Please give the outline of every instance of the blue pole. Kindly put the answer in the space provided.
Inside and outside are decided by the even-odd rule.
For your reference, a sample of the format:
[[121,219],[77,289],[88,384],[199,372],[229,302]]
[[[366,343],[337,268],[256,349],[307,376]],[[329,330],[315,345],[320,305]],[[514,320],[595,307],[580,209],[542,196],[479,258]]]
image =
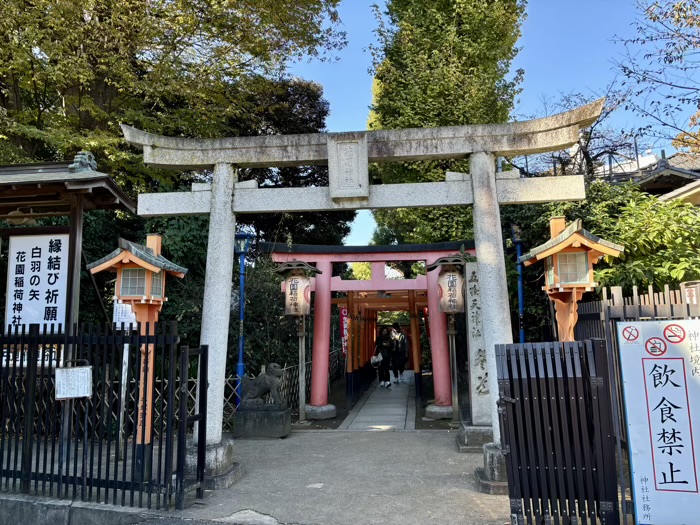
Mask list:
[[517,258],[518,258],[517,268],[518,276],[518,298],[519,320],[519,339],[521,344],[525,343],[524,318],[524,299],[523,276],[523,265],[518,261],[522,255],[522,241],[515,241]]
[[239,258],[239,346],[238,351],[237,374],[238,378],[236,388],[238,395],[236,399],[236,408],[238,408],[240,404],[240,399],[242,395],[241,388],[241,383],[244,373],[244,315],[245,293],[245,252],[241,252]]

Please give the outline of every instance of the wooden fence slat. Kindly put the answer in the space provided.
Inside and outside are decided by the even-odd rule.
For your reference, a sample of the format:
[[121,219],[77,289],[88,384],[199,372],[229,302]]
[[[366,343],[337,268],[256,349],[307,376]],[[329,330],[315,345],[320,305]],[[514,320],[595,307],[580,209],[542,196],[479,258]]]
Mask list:
[[518,355],[518,348],[508,347],[508,356],[510,376],[512,380],[515,402],[512,408],[516,424],[516,430],[515,440],[519,449],[518,453],[520,460],[518,466],[522,482],[523,504],[523,509],[528,525],[532,525],[532,508],[531,501],[533,489],[532,480],[528,466],[527,444],[523,419],[523,415],[520,408],[524,403],[524,399],[522,391],[523,383],[520,379],[517,363]]

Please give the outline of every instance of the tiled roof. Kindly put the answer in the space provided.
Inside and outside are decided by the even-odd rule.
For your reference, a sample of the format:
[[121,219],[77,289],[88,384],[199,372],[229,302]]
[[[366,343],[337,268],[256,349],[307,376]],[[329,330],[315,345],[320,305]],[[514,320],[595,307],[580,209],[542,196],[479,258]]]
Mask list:
[[162,270],[186,274],[188,270],[168,260],[161,255],[155,256],[150,248],[124,239],[120,238],[118,242],[119,248],[102,258],[87,265],[88,270],[98,266],[118,256],[121,252],[125,250],[131,253],[140,259]]
[[620,252],[624,251],[624,246],[607,241],[583,229],[581,219],[577,219],[570,224],[557,236],[551,239],[545,243],[535,248],[517,259],[521,263],[534,258],[539,254],[567,240],[568,238],[577,233],[582,236],[593,242]]

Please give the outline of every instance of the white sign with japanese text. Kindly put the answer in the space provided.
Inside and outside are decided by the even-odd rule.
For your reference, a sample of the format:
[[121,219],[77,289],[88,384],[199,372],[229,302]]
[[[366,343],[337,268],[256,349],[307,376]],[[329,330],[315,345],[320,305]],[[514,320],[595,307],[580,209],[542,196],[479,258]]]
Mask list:
[[68,368],[62,367],[56,368],[55,373],[55,400],[61,400],[88,397],[92,397],[92,366],[81,366]]
[[285,315],[292,315],[296,316],[309,315],[310,311],[310,296],[311,290],[309,277],[302,275],[290,275],[286,278],[285,285]]
[[698,477],[699,451],[695,445],[694,425],[700,424],[700,320],[618,322],[618,335],[630,450],[636,519],[638,525],[674,525],[696,523],[700,499]]
[[6,306],[6,324],[16,326],[34,324],[61,325],[65,323],[66,311],[69,239],[69,234],[59,234],[55,235],[10,236],[9,245]]
[[113,318],[113,322],[116,326],[117,329],[121,329],[123,323],[125,330],[137,330],[137,320],[131,304],[127,303],[121,303],[114,299]]

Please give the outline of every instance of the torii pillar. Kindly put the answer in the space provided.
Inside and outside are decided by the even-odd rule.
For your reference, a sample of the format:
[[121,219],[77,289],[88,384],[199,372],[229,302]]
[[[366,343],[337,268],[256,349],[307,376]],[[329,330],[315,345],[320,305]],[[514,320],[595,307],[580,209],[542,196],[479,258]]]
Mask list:
[[[568,112],[537,120],[502,124],[279,136],[241,137],[218,139],[189,139],[158,136],[122,125],[126,141],[144,149],[144,162],[155,167],[185,169],[214,169],[213,184],[194,184],[191,193],[143,194],[139,196],[139,215],[151,216],[211,214],[207,269],[216,273],[212,278],[207,274],[201,340],[210,344],[210,384],[207,443],[213,448],[221,442],[222,396],[225,380],[225,363],[233,258],[234,213],[268,213],[453,206],[474,205],[475,238],[478,264],[484,301],[483,318],[494,441],[489,454],[485,445],[485,470],[488,480],[504,479],[497,405],[495,344],[512,342],[512,336],[505,284],[505,268],[498,205],[577,200],[585,199],[584,176],[520,178],[519,173],[496,174],[494,156],[517,156],[565,149],[577,143],[580,129],[591,125],[599,116],[604,103],[603,99]],[[471,156],[470,175],[447,173],[446,181],[370,186],[367,162],[462,159]],[[329,186],[300,188],[258,188],[254,180],[235,184],[233,167],[269,167],[323,165],[329,166]],[[228,451],[233,447],[208,452],[207,467],[211,469]]]

